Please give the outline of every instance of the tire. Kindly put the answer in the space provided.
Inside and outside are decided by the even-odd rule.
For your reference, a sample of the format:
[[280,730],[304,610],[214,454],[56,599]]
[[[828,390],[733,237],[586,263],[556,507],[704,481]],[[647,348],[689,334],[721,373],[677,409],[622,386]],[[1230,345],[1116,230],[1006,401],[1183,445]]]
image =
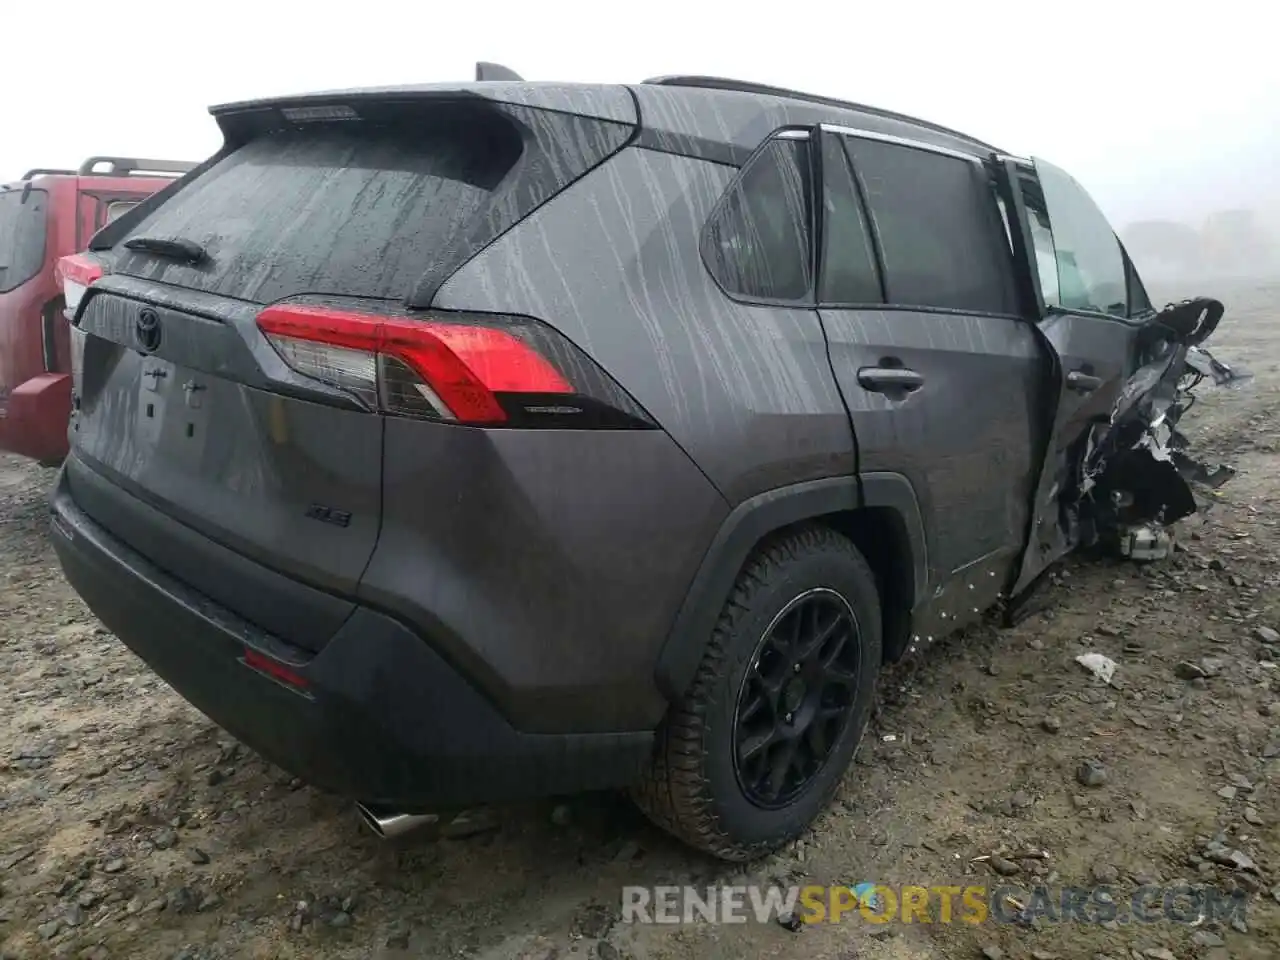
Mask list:
[[[829,528],[812,526],[794,530],[765,543],[749,558],[724,607],[688,693],[672,706],[658,731],[653,760],[647,775],[632,791],[633,799],[652,821],[690,845],[726,861],[745,861],[762,856],[801,836],[830,801],[860,741],[869,716],[882,657],[881,612],[875,577],[868,563],[852,542]],[[838,727],[828,754],[796,796],[768,807],[752,794],[737,761],[737,719],[747,671],[755,672],[765,657],[777,660],[764,641],[778,617],[817,596],[852,614],[853,629],[846,632],[840,657],[853,656],[855,643],[858,669],[841,673],[842,681],[852,674],[857,680],[846,684],[848,703],[825,708],[823,713],[844,710],[843,727]]]

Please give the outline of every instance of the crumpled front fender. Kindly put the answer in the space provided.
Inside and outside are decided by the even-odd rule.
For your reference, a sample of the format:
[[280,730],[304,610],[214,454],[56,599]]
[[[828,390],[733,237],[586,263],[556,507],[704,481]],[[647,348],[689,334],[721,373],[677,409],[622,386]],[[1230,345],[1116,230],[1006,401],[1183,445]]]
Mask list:
[[[1189,439],[1176,428],[1180,419],[1194,403],[1194,388],[1206,378],[1221,387],[1249,379],[1250,374],[1216,359],[1200,345],[1215,331],[1225,310],[1220,300],[1200,298],[1168,306],[1144,325],[1138,337],[1139,364],[1119,394],[1109,421],[1093,427],[1078,465],[1078,512],[1082,546],[1106,539],[1128,556],[1136,530],[1144,541],[1167,539],[1162,530],[1197,511],[1194,486],[1219,487],[1235,473],[1229,466],[1204,464],[1186,452]],[[1144,555],[1161,555],[1158,549]]]

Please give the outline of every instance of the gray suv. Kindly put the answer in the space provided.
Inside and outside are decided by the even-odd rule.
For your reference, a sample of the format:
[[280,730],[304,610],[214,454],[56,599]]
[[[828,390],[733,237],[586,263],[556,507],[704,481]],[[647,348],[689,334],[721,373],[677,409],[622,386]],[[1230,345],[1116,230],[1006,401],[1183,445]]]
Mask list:
[[67,270],[75,385],[68,457],[51,495],[53,536],[66,576],[105,625],[196,707],[271,761],[384,817],[586,790],[628,788],[649,816],[689,843],[727,860],[755,857],[798,836],[831,798],[863,734],[881,665],[1027,591],[1067,551],[1185,513],[1186,485],[1136,497],[1108,479],[1157,424],[1172,424],[1182,393],[1131,387],[1140,373],[1180,385],[1216,300],[1155,312],[1123,248],[1089,196],[1064,172],[932,124],[856,104],[715,78],[670,77],[628,86],[481,82],[326,93],[214,107],[226,144],[210,160],[106,227]]

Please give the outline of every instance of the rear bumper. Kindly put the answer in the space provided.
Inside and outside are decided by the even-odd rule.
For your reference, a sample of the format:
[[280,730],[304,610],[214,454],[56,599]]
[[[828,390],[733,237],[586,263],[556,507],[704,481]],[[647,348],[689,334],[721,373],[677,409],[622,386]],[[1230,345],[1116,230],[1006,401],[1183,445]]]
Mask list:
[[68,424],[71,407],[71,378],[68,374],[51,373],[37,376],[23,383],[10,393],[4,415],[0,419],[0,449],[43,462],[58,461],[66,456],[68,449]]
[[[351,798],[410,811],[620,787],[634,781],[651,750],[653,733],[530,734],[516,730],[471,684],[423,641],[398,621],[361,606],[315,656],[267,634],[163,572],[93,521],[74,501],[63,470],[50,498],[54,546],[68,580],[104,624],[188,701],[237,738],[279,766],[317,786]],[[305,692],[271,679],[243,663],[246,647],[283,663],[306,681]]]

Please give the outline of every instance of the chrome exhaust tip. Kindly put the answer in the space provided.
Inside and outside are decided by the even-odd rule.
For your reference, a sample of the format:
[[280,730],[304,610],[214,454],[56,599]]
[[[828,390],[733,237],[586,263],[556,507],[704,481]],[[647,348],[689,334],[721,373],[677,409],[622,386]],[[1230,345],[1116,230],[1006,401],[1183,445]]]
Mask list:
[[436,814],[408,814],[385,811],[357,803],[357,810],[362,823],[372,832],[381,839],[388,840],[401,836],[420,827],[438,823],[440,817]]

